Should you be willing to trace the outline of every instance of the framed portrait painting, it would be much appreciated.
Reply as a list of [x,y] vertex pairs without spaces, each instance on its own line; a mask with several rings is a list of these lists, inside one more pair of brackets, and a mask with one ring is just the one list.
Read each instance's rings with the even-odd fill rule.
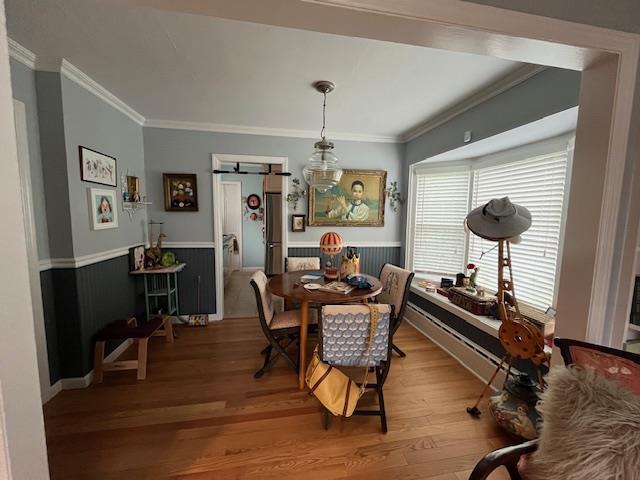
[[198,211],[197,182],[197,178],[196,174],[181,174],[173,173],[169,174],[165,173],[163,176],[164,191],[165,211],[185,211],[194,212]]
[[115,190],[93,188],[88,188],[89,198],[89,204],[90,216],[93,230],[100,230],[114,228],[118,228],[117,201],[117,196]]
[[79,150],[81,171],[81,181],[96,183],[113,187],[117,187],[117,179],[116,158],[107,155],[88,148],[83,146],[79,146]]
[[386,187],[386,171],[380,170],[364,170],[344,169],[341,179],[339,184],[325,192],[320,192],[310,187],[308,207],[309,226],[384,226],[384,210],[385,202],[384,191]]

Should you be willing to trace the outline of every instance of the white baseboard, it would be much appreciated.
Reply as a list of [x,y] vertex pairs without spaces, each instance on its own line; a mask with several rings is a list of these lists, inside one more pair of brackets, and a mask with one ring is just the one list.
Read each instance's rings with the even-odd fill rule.
[[[64,390],[79,389],[88,387],[91,383],[95,372],[92,370],[82,377],[62,378],[52,385],[46,396],[43,394],[43,404],[47,402],[61,391]],[[105,357],[105,362],[110,362],[114,361],[133,343],[133,339],[128,339],[123,342],[115,349],[111,353]]]
[[[484,382],[488,382],[500,361],[497,357],[464,338],[431,315],[412,305],[407,305],[405,319],[412,326],[456,359],[460,364],[474,375]],[[493,390],[498,390],[497,386],[503,385],[507,371],[503,368],[498,374],[492,385]]]
[[253,272],[261,270],[264,270],[264,267],[258,266],[254,266],[256,267],[243,267],[242,266],[241,271],[246,272]]

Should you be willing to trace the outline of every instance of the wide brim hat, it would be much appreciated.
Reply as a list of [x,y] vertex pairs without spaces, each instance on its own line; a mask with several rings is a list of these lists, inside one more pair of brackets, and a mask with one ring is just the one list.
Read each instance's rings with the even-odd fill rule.
[[529,210],[523,206],[512,203],[508,197],[505,197],[497,199],[493,199],[484,205],[473,210],[467,215],[466,220],[467,227],[476,235],[482,238],[495,241],[508,239],[518,236],[530,228],[532,220]]

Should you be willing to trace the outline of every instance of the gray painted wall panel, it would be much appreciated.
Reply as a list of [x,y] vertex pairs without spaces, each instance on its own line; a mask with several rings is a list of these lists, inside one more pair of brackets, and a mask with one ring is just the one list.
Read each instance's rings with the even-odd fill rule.
[[[302,180],[302,170],[313,150],[314,139],[204,132],[153,128],[144,128],[144,149],[149,198],[155,203],[149,210],[150,218],[165,221],[164,230],[169,236],[168,242],[213,241],[211,163],[211,153],[280,156],[289,157],[289,171]],[[400,144],[336,141],[335,151],[343,168],[382,169],[388,171],[387,182],[399,180],[401,191],[407,192],[402,183],[404,146]],[[289,241],[317,241],[324,232],[333,230],[354,241],[398,241],[401,237],[401,216],[386,209],[385,226],[381,228],[307,227],[306,232],[289,233]],[[200,205],[199,212],[165,212],[163,207],[162,174],[168,172],[197,173]],[[306,213],[306,201],[298,205],[298,213]],[[290,223],[290,216],[285,220]]]
[[61,378],[58,344],[57,326],[56,322],[54,276],[54,270],[47,270],[40,273],[40,279],[41,287],[46,340],[49,368],[50,383],[53,384]]
[[[214,249],[210,248],[196,248],[192,249],[167,249],[174,252],[179,260],[187,263],[187,267],[178,276],[180,311],[181,315],[186,315],[199,313],[206,314],[212,314],[216,312],[216,306],[214,269],[215,265],[214,260]],[[200,277],[200,306],[198,307],[198,277]]]
[[54,72],[36,71],[36,85],[40,141],[48,231],[50,257],[55,258],[68,258],[74,256],[69,201],[69,187],[67,181],[67,156],[64,133],[64,126],[62,94],[59,74]]
[[39,259],[45,259],[50,258],[46,210],[46,204],[40,145],[40,138],[38,120],[36,84],[36,76],[34,71],[11,58],[10,62],[13,97],[25,104],[31,180],[31,188]]
[[[400,247],[363,247],[358,249],[360,256],[360,262],[361,273],[378,276],[382,267],[386,263],[391,263],[397,265],[401,265],[400,260]],[[321,257],[321,264],[324,268],[329,257],[321,253],[319,247],[309,248],[301,248],[297,247],[288,249],[288,256],[293,257]],[[336,255],[335,260],[337,266],[340,257]]]
[[[62,76],[62,97],[64,113],[64,127],[66,144],[67,170],[74,252],[76,256],[92,254],[146,242],[146,209],[141,209],[131,221],[122,211],[120,174],[128,171],[130,175],[141,177],[142,188],[146,189],[142,127],[126,116],[74,82]],[[92,188],[102,188],[111,189],[111,187],[81,181],[79,154],[78,148],[82,145],[117,158],[118,204],[119,228],[96,231],[91,229],[87,189]]]

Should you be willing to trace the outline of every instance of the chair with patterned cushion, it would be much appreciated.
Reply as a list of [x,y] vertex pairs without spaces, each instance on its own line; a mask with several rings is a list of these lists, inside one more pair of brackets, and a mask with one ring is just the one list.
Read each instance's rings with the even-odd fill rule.
[[[273,364],[279,356],[283,357],[287,363],[294,371],[298,372],[298,356],[297,352],[292,356],[288,351],[291,346],[299,346],[300,329],[301,319],[299,310],[292,310],[281,312],[276,312],[273,303],[273,296],[268,284],[268,279],[263,271],[258,271],[250,278],[250,283],[254,290],[259,314],[259,319],[262,330],[269,343],[261,352],[264,356],[264,365],[254,374],[254,378],[260,378]],[[317,325],[317,316],[314,310],[309,311],[309,325]]]
[[[559,348],[566,366],[576,366],[586,371],[591,371],[621,387],[621,391],[627,391],[636,396],[640,396],[640,355],[625,351],[575,340],[555,338],[553,343]],[[487,454],[476,466],[470,475],[469,480],[485,480],[498,468],[505,467],[512,480],[522,480],[527,478],[521,473],[522,469],[526,470],[526,464],[531,465],[531,459],[527,461],[526,456],[538,451],[544,446],[536,439],[517,445],[503,448]],[[618,424],[627,422],[627,417],[616,411],[607,409],[613,418],[618,418]],[[581,383],[578,389],[583,392],[585,397],[595,397],[586,383]],[[562,389],[558,395],[563,403],[570,405],[572,399],[567,397],[567,389]],[[563,447],[562,442],[558,442],[556,438],[550,439],[547,434],[547,440],[553,440],[552,449],[559,449]],[[573,450],[569,453],[580,458],[590,458],[593,462],[593,455],[589,456]],[[578,425],[588,423],[584,421],[584,415],[577,415],[574,420]],[[604,442],[602,448],[610,450],[614,447]],[[588,478],[576,470],[576,478]],[[582,439],[581,435],[575,437],[588,444],[589,438]],[[545,426],[543,422],[541,437],[545,436]],[[621,456],[620,450],[614,450],[614,456]],[[633,402],[623,401],[627,406]],[[562,412],[558,412],[558,416],[564,416]],[[606,426],[613,429],[613,424]],[[549,389],[554,387],[550,384]],[[566,428],[561,429],[566,432]]]
[[285,271],[290,272],[308,270],[320,270],[321,264],[320,257],[285,257]]
[[[388,375],[391,362],[391,346],[390,337],[393,306],[382,304],[376,305],[379,313],[377,326],[373,338],[370,352],[368,347],[371,313],[368,305],[329,305],[322,307],[321,321],[319,325],[320,339],[318,350],[321,359],[334,367],[358,367],[351,373],[359,377],[354,379],[359,386],[364,379],[364,372],[367,367],[374,370],[376,381],[372,384],[367,377],[366,388],[376,390],[379,407],[377,410],[363,409],[356,409],[352,415],[380,416],[381,420],[382,432],[387,433],[387,423],[383,392],[383,386]],[[329,428],[330,413],[325,409],[325,428]]]
[[[414,273],[389,263],[385,263],[382,268],[379,276],[382,286],[382,292],[375,298],[378,303],[390,304],[394,306],[394,316],[391,323],[392,324],[391,339],[402,322]],[[405,353],[392,342],[392,349],[401,357],[406,357]]]

